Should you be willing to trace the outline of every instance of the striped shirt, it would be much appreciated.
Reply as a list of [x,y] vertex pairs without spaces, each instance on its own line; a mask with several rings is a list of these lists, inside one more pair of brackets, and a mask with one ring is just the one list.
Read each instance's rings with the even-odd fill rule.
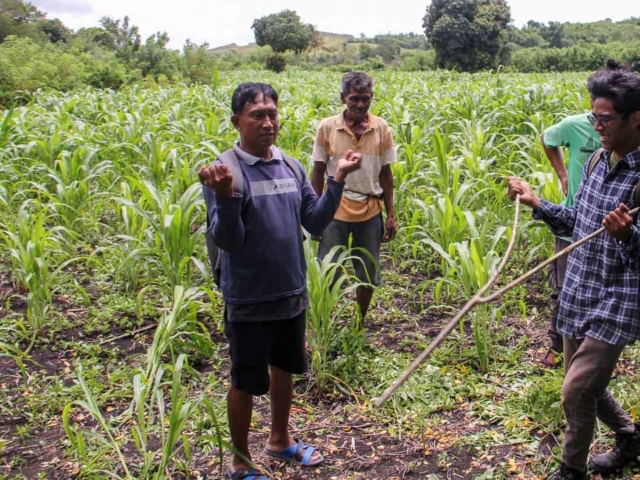
[[[640,234],[637,215],[634,220],[631,240],[626,244],[618,241],[606,232],[573,250],[569,255],[566,275],[562,291],[557,328],[564,336],[580,338],[587,336],[612,345],[628,345],[640,338]],[[545,221],[557,236],[572,236],[574,242],[599,229],[605,216],[624,202],[630,208],[634,206],[634,190],[640,179],[640,148],[620,159],[612,168],[610,164],[611,152],[607,151],[590,175],[585,170],[583,180],[577,193],[574,207],[566,207],[541,200],[540,206],[534,213],[534,218]]]
[[379,199],[383,192],[379,181],[379,177],[382,167],[396,161],[396,156],[391,129],[385,120],[372,114],[367,114],[368,127],[359,140],[348,127],[345,120],[344,112],[325,119],[320,123],[316,137],[312,157],[314,162],[327,163],[327,175],[332,176],[336,174],[338,160],[344,157],[346,151],[350,149],[363,155],[361,167],[347,176],[340,206],[334,218],[338,220],[362,222],[374,217],[381,212],[381,203]]

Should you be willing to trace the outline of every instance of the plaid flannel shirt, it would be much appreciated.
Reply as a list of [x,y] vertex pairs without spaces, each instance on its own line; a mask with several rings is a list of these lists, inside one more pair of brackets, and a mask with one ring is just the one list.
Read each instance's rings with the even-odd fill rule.
[[[640,337],[640,231],[636,214],[631,239],[626,245],[605,232],[569,253],[567,269],[561,296],[557,328],[566,337],[583,338],[587,336],[609,344],[624,345],[632,343]],[[604,217],[622,203],[634,208],[634,190],[640,179],[640,149],[636,149],[610,167],[610,152],[606,151],[601,160],[589,176],[587,170],[591,160],[586,162],[583,179],[575,198],[575,205],[568,208],[542,200],[538,209],[534,211],[533,218],[545,221],[555,235],[562,236],[572,236],[574,242],[601,228]]]

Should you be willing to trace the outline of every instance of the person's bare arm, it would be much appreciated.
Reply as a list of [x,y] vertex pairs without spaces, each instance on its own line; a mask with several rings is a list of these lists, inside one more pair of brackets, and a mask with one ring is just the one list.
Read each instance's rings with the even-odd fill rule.
[[390,164],[382,167],[379,177],[380,184],[383,191],[383,199],[387,215],[386,219],[385,232],[382,239],[383,243],[390,242],[396,236],[397,230],[397,226],[395,218],[395,213],[393,197],[393,175]]
[[315,161],[312,171],[311,178],[311,182],[313,189],[319,198],[322,194],[324,189],[324,177],[326,170],[326,163],[317,161]]
[[568,195],[568,174],[565,166],[562,152],[559,147],[550,147],[545,144],[544,135],[541,135],[540,140],[546,155],[557,175],[561,183],[563,192],[565,196]]

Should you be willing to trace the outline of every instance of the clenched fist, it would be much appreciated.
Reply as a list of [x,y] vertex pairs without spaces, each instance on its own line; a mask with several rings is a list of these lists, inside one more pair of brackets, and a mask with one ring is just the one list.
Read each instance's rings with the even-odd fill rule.
[[629,209],[625,204],[620,203],[619,207],[608,214],[604,219],[602,223],[606,231],[617,240],[628,243],[632,235],[633,217],[629,213]]
[[226,165],[220,164],[214,164],[207,167],[202,167],[198,174],[201,183],[214,189],[217,197],[231,197],[234,195],[233,188],[233,177],[231,171]]
[[345,157],[339,160],[338,163],[336,173],[333,179],[338,182],[344,182],[348,174],[360,168],[362,159],[362,153],[353,152],[352,150],[347,150]]

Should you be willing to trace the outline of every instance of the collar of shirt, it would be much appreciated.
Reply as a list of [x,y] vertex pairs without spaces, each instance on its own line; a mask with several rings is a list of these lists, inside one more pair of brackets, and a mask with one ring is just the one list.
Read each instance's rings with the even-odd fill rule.
[[[617,159],[615,163],[622,161],[628,164],[629,168],[633,170],[640,168],[640,146],[629,153],[625,156]],[[610,163],[615,152],[607,151],[608,156],[608,160]]]
[[[339,130],[345,130],[350,131],[346,122],[345,118],[345,114],[347,110],[346,108],[339,117],[337,122],[336,127]],[[366,115],[367,125],[367,129],[365,133],[372,129],[372,122],[371,115],[368,111]]]
[[[247,164],[253,166],[260,161],[266,161],[260,157],[255,156],[248,153],[241,149],[238,142],[234,145],[233,149],[237,156]],[[272,156],[271,160],[283,160],[282,154],[280,150],[274,145],[270,146]]]

